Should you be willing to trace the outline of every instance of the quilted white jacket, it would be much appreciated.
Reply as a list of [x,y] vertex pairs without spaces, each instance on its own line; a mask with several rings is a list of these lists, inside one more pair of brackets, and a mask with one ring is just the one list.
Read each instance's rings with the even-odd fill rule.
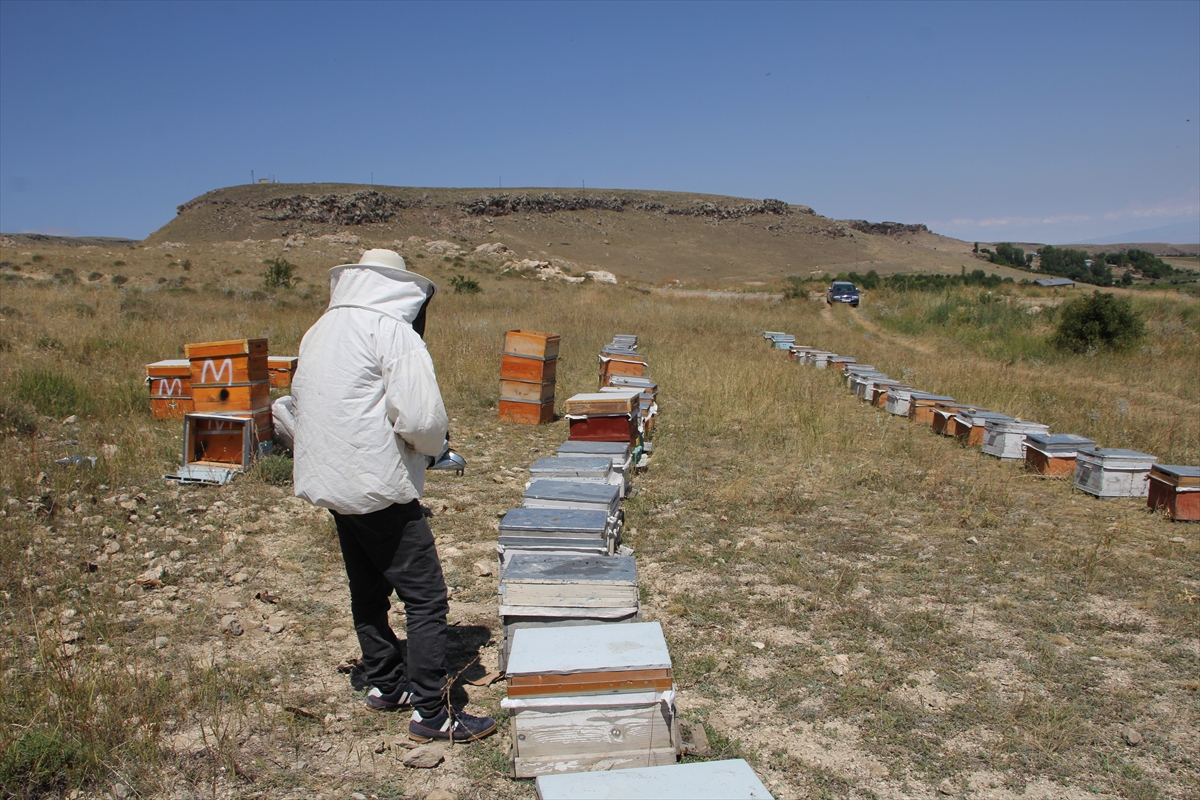
[[294,401],[294,494],[316,505],[345,514],[365,514],[422,497],[427,457],[441,454],[447,437],[448,421],[431,359],[424,343],[410,325],[435,287],[423,277],[405,270],[376,266],[349,265],[331,269],[331,300],[327,310],[302,339],[292,390]]

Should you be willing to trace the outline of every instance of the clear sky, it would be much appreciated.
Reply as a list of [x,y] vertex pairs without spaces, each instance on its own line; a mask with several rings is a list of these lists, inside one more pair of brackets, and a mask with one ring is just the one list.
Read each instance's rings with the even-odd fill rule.
[[0,230],[142,238],[171,219],[176,205],[212,189],[273,175],[281,182],[355,182],[413,186],[657,189],[782,199],[833,217],[925,223],[936,231],[967,240],[1073,242],[1176,224],[1200,230],[1200,2],[720,3],[354,3],[0,2]]

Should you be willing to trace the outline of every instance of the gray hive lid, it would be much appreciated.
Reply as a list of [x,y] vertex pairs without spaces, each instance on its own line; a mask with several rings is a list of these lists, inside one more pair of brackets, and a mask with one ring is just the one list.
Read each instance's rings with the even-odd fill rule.
[[608,378],[611,386],[624,386],[646,388],[657,390],[658,386],[653,379],[641,376],[610,375]]
[[613,504],[619,499],[619,487],[610,484],[577,482],[566,480],[554,480],[540,479],[532,482],[523,495],[524,499],[532,499],[559,502],[579,502]]
[[856,359],[852,357],[836,355],[828,359],[832,362],[841,363],[856,363]]
[[888,378],[884,377],[871,380],[874,386],[886,388],[890,389],[894,387],[899,388],[903,387],[903,384],[897,380]]
[[1200,466],[1170,465],[1155,464],[1156,470],[1165,474],[1182,478],[1191,478],[1200,479]]
[[930,401],[939,402],[943,401],[948,402],[956,402],[953,397],[934,394],[925,392],[913,391],[910,396],[911,399],[916,400]]
[[568,441],[560,445],[557,451],[558,456],[569,455],[603,455],[611,457],[628,457],[630,453],[630,445],[626,442],[600,442],[578,441]]
[[875,367],[872,365],[867,365],[855,363],[855,364],[846,370],[851,373],[864,372],[871,372],[875,371]]
[[611,457],[601,456],[567,457],[546,457],[537,459],[530,468],[530,474],[534,479],[548,477],[552,475],[559,476],[582,477],[605,479],[611,471],[612,463]]
[[637,586],[636,562],[633,556],[584,556],[553,554],[519,553],[514,555],[505,568],[503,578],[506,583],[517,582],[584,584],[604,583],[631,586]]
[[602,347],[601,353],[607,355],[637,355],[636,348],[609,344],[603,348]]
[[1004,418],[1002,419],[986,419],[984,425],[989,430],[999,430],[1005,433],[1021,434],[1038,433],[1049,433],[1048,425],[1027,420],[1022,420],[1014,418]]
[[543,775],[536,778],[537,800],[627,800],[631,798],[652,798],[656,800],[774,800],[772,796],[748,764],[742,759],[723,760],[604,771]]
[[969,420],[973,426],[985,425],[988,421],[996,421],[1013,420],[1009,416],[998,412],[994,412],[983,410],[979,410],[972,412],[968,409],[964,409],[960,414],[963,418]]
[[511,551],[571,551],[586,555],[608,555],[608,540],[602,535],[575,535],[563,532],[556,536],[550,535],[537,536],[501,534],[497,539],[501,552]]
[[1077,451],[1077,459],[1081,458],[1099,462],[1104,468],[1143,468],[1148,470],[1157,460],[1156,456],[1128,449],[1112,448],[1083,448]]
[[500,535],[537,535],[553,537],[555,533],[582,535],[604,536],[608,526],[607,514],[604,510],[574,509],[516,508],[508,511],[500,522]]
[[506,672],[509,677],[517,676],[660,669],[671,669],[670,656],[660,624],[655,622],[597,625],[517,629],[514,633]]
[[1026,443],[1040,450],[1047,452],[1072,452],[1082,448],[1093,448],[1095,441],[1076,434],[1029,433],[1026,437]]

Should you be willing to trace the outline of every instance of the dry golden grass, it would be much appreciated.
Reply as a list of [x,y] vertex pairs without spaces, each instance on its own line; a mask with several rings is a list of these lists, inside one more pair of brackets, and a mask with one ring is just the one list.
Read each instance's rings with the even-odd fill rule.
[[[662,393],[653,463],[627,505],[629,542],[637,552],[647,618],[662,620],[672,647],[684,719],[705,724],[718,755],[746,756],[778,798],[963,795],[973,797],[1193,797],[1200,784],[1196,673],[1200,664],[1200,546],[1195,529],[1149,513],[1139,501],[1101,501],[1019,471],[854,400],[834,374],[798,366],[762,341],[763,328],[856,357],[923,387],[1179,462],[1200,463],[1195,308],[1181,301],[1152,308],[1148,349],[1120,356],[1061,357],[1029,344],[1049,323],[1019,329],[1008,353],[967,325],[901,327],[883,313],[921,298],[869,297],[858,314],[817,304],[670,297],[623,287],[553,285],[496,277],[479,268],[482,295],[443,294],[435,301],[427,335],[468,474],[431,476],[427,495],[453,595],[451,666],[495,665],[495,577],[477,577],[473,564],[491,559],[497,514],[519,503],[525,467],[566,438],[565,421],[535,428],[498,423],[494,415],[502,331],[517,326],[562,334],[558,398],[596,386],[596,351],[616,333],[638,333]],[[270,245],[192,246],[167,258],[161,251],[45,250],[42,262],[5,249],[0,257],[31,271],[126,272],[128,284],[0,282],[0,397],[8,430],[1,441],[0,770],[4,791],[20,796],[108,792],[118,782],[145,796],[194,797],[422,797],[441,786],[461,797],[533,797],[533,785],[504,778],[501,736],[455,751],[441,769],[419,773],[399,767],[403,718],[368,714],[336,664],[354,653],[341,565],[326,516],[288,498],[289,490],[249,475],[222,489],[176,489],[158,477],[176,464],[180,424],[150,421],[140,383],[145,362],[178,355],[184,341],[267,335],[275,353],[291,353],[324,304],[323,268],[358,254],[338,245],[291,255],[304,279],[299,290],[256,293]],[[106,444],[119,448],[93,470],[58,467],[52,460],[72,452],[101,455]],[[445,287],[465,267],[430,257],[411,261]],[[474,707],[497,713],[503,687],[466,687]],[[166,565],[165,587],[142,591],[130,582],[154,562]],[[218,630],[225,615],[238,615],[248,632],[236,638]],[[156,284],[159,277],[192,276],[191,293]],[[74,387],[77,408],[61,405],[64,387]],[[265,588],[281,596],[273,605],[254,598]],[[99,558],[108,542],[121,544],[117,557]],[[1122,737],[1127,726],[1143,737],[1136,747]],[[260,629],[277,619],[286,627],[276,635]]]

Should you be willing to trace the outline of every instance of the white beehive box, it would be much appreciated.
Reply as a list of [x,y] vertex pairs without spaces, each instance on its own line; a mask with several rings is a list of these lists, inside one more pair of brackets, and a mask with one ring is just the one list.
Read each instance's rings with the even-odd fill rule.
[[831,359],[838,355],[835,353],[824,351],[817,351],[811,354],[811,364],[819,369],[827,369]]
[[569,480],[609,484],[623,488],[624,478],[620,473],[613,472],[612,459],[602,456],[590,457],[547,457],[536,460],[530,468],[530,481],[527,486],[537,480]]
[[1024,446],[1025,437],[1030,434],[1045,434],[1049,432],[1048,425],[1009,418],[1011,419],[986,419],[982,449],[983,453],[1005,460],[1025,460]]
[[505,568],[500,585],[500,615],[504,633],[499,650],[499,669],[505,672],[515,630],[527,628],[636,622],[641,618],[635,559],[631,556],[589,556],[522,552],[515,554]]
[[1148,475],[1157,460],[1156,456],[1131,450],[1114,448],[1085,448],[1077,451],[1074,484],[1077,489],[1101,498],[1118,497],[1146,497],[1148,493]]
[[523,506],[528,508],[582,509],[606,511],[610,517],[616,518],[619,514],[621,493],[619,487],[608,484],[561,480],[535,480],[526,488],[523,498]]
[[911,400],[911,396],[914,390],[910,387],[897,386],[889,388],[885,410],[894,415],[907,417]]
[[515,778],[584,771],[603,764],[603,769],[638,768],[674,763],[678,756],[679,734],[670,657],[659,623],[622,624],[519,629],[515,631],[506,672],[508,695],[500,704],[510,714],[511,762]]
[[631,449],[629,442],[608,442],[574,441],[567,440],[558,449],[556,455],[561,458],[587,458],[601,456],[611,459],[613,470],[622,476],[622,497],[627,496],[631,487],[633,467]]
[[602,771],[538,777],[535,784],[538,800],[628,800],[633,797],[649,800],[774,800],[748,763],[741,759],[734,759],[612,771]]
[[535,553],[559,553],[581,555],[603,555],[613,553],[620,541],[620,521],[611,517],[603,510],[532,508],[509,509],[500,523],[497,550],[499,556],[501,576],[515,554],[524,552]]

